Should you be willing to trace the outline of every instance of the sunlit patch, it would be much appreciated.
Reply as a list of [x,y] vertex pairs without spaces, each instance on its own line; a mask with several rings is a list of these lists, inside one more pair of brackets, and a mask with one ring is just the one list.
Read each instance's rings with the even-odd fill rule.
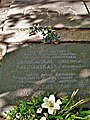
[[34,23],[39,23],[44,20],[42,19],[38,19],[33,22]]
[[31,15],[30,18],[36,18],[36,15]]
[[14,109],[14,106],[7,106],[3,108],[2,113],[3,116],[7,116],[7,114],[9,111]]
[[86,78],[90,77],[90,69],[83,69],[80,73],[80,77],[82,78]]
[[90,25],[90,21],[83,21],[81,24],[81,26],[88,25]]
[[10,48],[7,50],[7,53],[12,52],[18,49],[18,47],[16,46],[14,46]]
[[53,27],[57,28],[61,28],[65,27],[65,25],[60,23],[58,24],[57,24]]
[[2,98],[0,98],[0,108],[4,107],[6,105],[6,101]]
[[45,92],[44,90],[39,90],[35,92],[34,91],[33,96],[37,97],[46,93]]
[[32,93],[32,89],[28,88],[22,88],[24,89],[19,89],[16,91],[14,92],[16,93],[14,93],[17,98],[17,96],[21,97],[28,96]]
[[0,94],[0,98],[4,97],[9,95],[10,92],[8,92]]

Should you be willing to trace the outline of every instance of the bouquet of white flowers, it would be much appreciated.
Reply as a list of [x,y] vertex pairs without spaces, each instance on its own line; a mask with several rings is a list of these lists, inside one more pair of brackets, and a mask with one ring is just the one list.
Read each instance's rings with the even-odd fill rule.
[[90,99],[90,98],[83,99],[77,102],[74,99],[75,96],[78,90],[77,90],[72,93],[71,97],[65,96],[67,97],[61,98],[62,97],[58,98],[55,98],[55,95],[52,94],[49,96],[48,97],[38,96],[38,98],[32,97],[30,101],[24,101],[20,102],[20,104],[14,108],[14,109],[7,113],[7,115],[6,120],[90,120],[90,110],[85,109],[78,107],[82,104],[84,104],[84,103],[89,101]]

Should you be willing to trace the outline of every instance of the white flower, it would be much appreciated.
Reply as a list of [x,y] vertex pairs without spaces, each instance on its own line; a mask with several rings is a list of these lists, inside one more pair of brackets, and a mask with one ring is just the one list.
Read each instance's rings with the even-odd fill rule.
[[45,96],[43,100],[44,102],[42,105],[43,108],[48,108],[48,113],[50,114],[54,114],[52,113],[56,110],[59,110],[60,108],[60,104],[62,104],[60,100],[57,100],[56,104],[55,101],[55,96],[54,95],[50,95],[48,100],[47,96],[46,98]]
[[14,120],[17,120],[17,118],[14,118]]
[[39,120],[46,120],[46,117],[43,117]]
[[42,112],[42,108],[38,108],[37,111],[37,113],[41,113]]
[[20,119],[20,113],[17,113],[16,116],[17,119]]
[[56,103],[60,104],[59,105],[63,103],[61,102],[59,98]]
[[46,30],[43,32],[46,34],[49,32]]
[[45,117],[48,118],[48,113],[44,113]]
[[38,32],[37,35],[41,38],[39,39],[43,39],[43,35],[42,32]]

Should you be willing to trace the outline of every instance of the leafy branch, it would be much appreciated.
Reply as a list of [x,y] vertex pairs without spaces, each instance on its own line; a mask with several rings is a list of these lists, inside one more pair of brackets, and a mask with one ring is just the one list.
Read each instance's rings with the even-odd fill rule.
[[40,27],[39,24],[34,24],[32,28],[30,28],[29,36],[36,34],[39,34],[42,39],[42,42],[45,43],[53,43],[58,44],[60,41],[60,34],[59,36],[58,32],[57,32],[53,29],[55,28],[49,27],[44,26],[46,27]]

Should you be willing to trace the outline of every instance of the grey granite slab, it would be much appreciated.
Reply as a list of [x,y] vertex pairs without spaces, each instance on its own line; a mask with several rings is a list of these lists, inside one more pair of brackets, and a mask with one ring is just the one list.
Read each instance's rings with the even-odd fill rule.
[[11,53],[7,54],[4,58],[1,70],[2,70],[2,72],[0,82],[0,94],[6,93],[10,93],[7,96],[3,97],[7,102],[9,104],[13,104],[18,97],[22,97],[22,98],[26,96],[37,95],[41,93],[45,93],[48,92],[52,93],[57,92],[59,96],[60,95],[63,96],[68,95],[70,96],[73,91],[77,89],[79,89],[79,91],[77,95],[79,98],[83,98],[90,97],[90,44],[84,43],[62,43],[58,45],[50,44],[32,44],[27,47],[24,47],[17,50]]

